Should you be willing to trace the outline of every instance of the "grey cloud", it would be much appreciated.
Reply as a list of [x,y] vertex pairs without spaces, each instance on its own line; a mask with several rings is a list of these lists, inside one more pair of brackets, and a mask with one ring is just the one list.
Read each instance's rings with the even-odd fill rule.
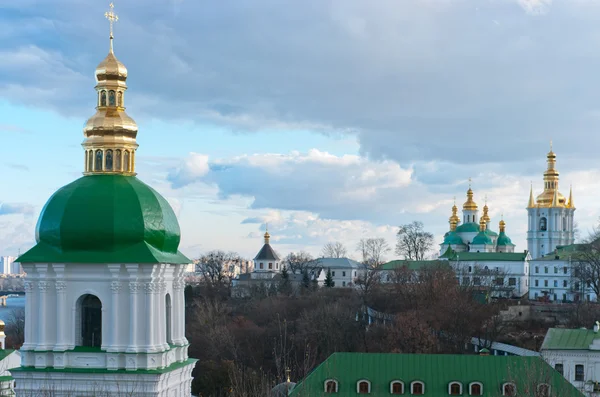
[[[486,3],[478,0],[405,2],[381,0],[377,7],[360,0],[296,2],[285,7],[272,0],[247,0],[211,3],[210,8],[201,2],[177,2],[164,14],[162,5],[134,0],[119,5],[120,21],[116,28],[116,53],[130,70],[129,106],[133,116],[186,119],[224,124],[245,131],[273,128],[311,128],[322,132],[339,131],[358,135],[362,153],[373,158],[392,159],[402,164],[435,160],[463,164],[504,163],[531,157],[532,149],[553,139],[564,155],[592,156],[600,143],[597,88],[598,52],[600,8],[583,1],[557,2],[524,0]],[[93,105],[93,69],[106,53],[104,5],[85,6],[74,0],[58,0],[50,7],[42,0],[24,2],[31,12],[3,21],[9,29],[33,17],[53,21],[39,27],[45,33],[44,47],[32,29],[15,29],[15,37],[3,42],[5,59],[20,59],[20,65],[9,64],[0,68],[0,96],[86,115]],[[68,6],[72,13],[59,13]]]

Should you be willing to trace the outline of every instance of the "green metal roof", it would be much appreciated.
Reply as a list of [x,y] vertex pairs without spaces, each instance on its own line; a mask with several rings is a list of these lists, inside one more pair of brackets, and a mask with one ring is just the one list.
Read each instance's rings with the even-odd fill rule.
[[490,229],[487,229],[483,232],[487,235],[491,237],[494,237],[499,236],[497,235],[499,234],[494,231]]
[[474,237],[471,243],[473,245],[492,245],[493,243],[491,239],[488,235],[486,235],[485,231],[480,231],[478,235]]
[[541,349],[572,350],[589,350],[589,347],[595,339],[600,339],[600,333],[594,333],[593,330],[587,329],[568,329],[550,328],[547,333],[543,343]]
[[32,262],[71,263],[190,263],[189,259],[179,252],[180,231],[177,219],[172,209],[165,199],[153,189],[134,177],[119,175],[92,175],[82,177],[58,190],[48,201],[42,211],[36,227],[36,245],[16,260],[22,263]]
[[537,261],[560,260],[567,260],[570,258],[574,260],[577,258],[577,252],[583,250],[587,244],[570,244],[572,245],[560,246],[556,246],[556,252],[549,253],[542,257],[533,259]]
[[539,357],[476,355],[452,355],[373,353],[335,353],[314,370],[301,382],[296,385],[290,396],[303,397],[329,395],[324,393],[324,382],[331,378],[338,382],[338,395],[345,396],[355,395],[357,382],[364,379],[371,382],[371,396],[390,396],[390,382],[397,380],[404,382],[406,395],[410,395],[409,387],[412,381],[420,381],[424,383],[424,396],[447,396],[449,383],[457,381],[463,384],[463,395],[468,395],[468,385],[473,382],[480,382],[483,386],[483,396],[499,396],[503,384],[507,382],[515,382],[518,396],[532,395],[540,383],[550,384],[552,396],[570,397],[583,396],[577,389]]
[[496,243],[499,246],[514,246],[514,245],[511,240],[506,234],[505,232],[500,232],[499,236]]
[[461,233],[471,232],[475,232],[476,233],[480,231],[480,225],[476,223],[471,222],[469,223],[465,223],[461,225],[460,225],[456,228],[456,232]]
[[421,261],[407,260],[394,260],[383,264],[380,268],[380,270],[393,270],[399,268],[406,267],[411,270],[415,270],[416,271],[425,268],[444,267],[448,267],[449,265],[448,261],[438,260],[425,260]]
[[459,260],[462,261],[525,261],[527,257],[527,252],[516,252],[512,253],[498,252],[457,252],[450,249],[445,252],[440,258],[447,259],[453,261]]
[[449,231],[445,236],[444,240],[442,244],[459,245],[465,245],[461,237],[454,231]]

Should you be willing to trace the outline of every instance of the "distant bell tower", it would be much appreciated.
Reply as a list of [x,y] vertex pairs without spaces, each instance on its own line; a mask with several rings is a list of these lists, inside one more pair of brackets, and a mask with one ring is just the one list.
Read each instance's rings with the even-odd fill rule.
[[547,155],[547,168],[544,174],[544,190],[534,201],[533,187],[530,188],[529,201],[527,206],[528,216],[528,230],[527,237],[528,249],[533,259],[541,257],[554,251],[557,246],[569,245],[574,243],[574,216],[575,208],[573,200],[572,187],[568,200],[559,192],[559,174],[556,168],[556,157],[551,145],[550,151]]

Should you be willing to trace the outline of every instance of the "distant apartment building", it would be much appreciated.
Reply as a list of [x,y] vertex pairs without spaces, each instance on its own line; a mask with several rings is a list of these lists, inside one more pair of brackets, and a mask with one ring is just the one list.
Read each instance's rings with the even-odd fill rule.
[[21,273],[20,268],[20,264],[14,262],[16,258],[17,257],[11,256],[3,256],[1,257],[0,258],[0,273],[5,275],[14,274],[19,274]]

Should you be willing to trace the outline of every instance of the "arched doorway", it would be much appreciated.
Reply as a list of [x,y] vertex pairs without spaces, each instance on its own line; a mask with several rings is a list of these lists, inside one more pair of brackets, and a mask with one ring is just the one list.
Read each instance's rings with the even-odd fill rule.
[[94,295],[86,294],[79,299],[80,304],[81,334],[81,346],[96,347],[100,347],[102,342],[102,304],[99,298]]
[[166,294],[165,299],[165,310],[166,316],[165,314],[166,324],[166,340],[168,344],[172,344],[171,322],[171,301],[170,294]]

